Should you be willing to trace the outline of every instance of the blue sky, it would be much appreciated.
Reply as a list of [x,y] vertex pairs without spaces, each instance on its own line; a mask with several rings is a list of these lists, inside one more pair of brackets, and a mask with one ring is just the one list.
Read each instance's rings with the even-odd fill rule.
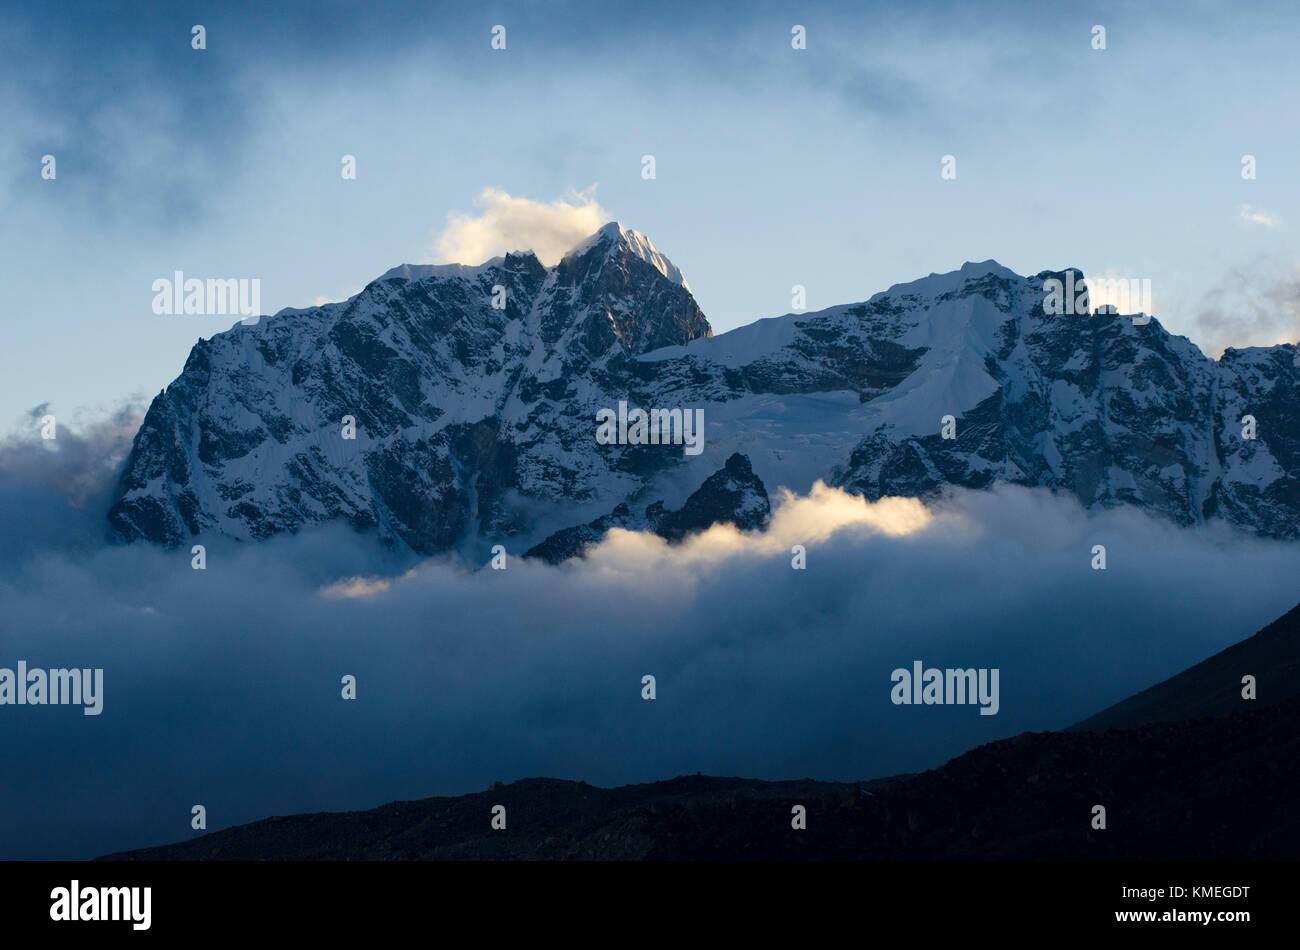
[[[396,263],[429,261],[450,211],[475,215],[485,187],[544,203],[587,188],[610,216],[646,234],[681,267],[717,332],[789,310],[792,284],[805,285],[809,310],[862,299],[895,283],[992,257],[1021,274],[1075,265],[1088,273],[1151,279],[1157,317],[1215,354],[1225,345],[1266,344],[1299,337],[1300,128],[1294,120],[1296,9],[1293,4],[751,4],[668,4],[622,9],[609,3],[426,4],[69,4],[9,9],[1,26],[0,248],[7,310],[0,373],[0,427],[23,424],[24,412],[48,401],[60,415],[110,410],[135,393],[150,398],[177,375],[194,340],[231,326],[233,318],[154,315],[152,281],[169,275],[260,278],[265,312],[347,296]],[[940,180],[941,156],[957,156],[957,180]],[[790,49],[791,25],[807,27],[807,50]],[[1256,155],[1258,179],[1241,179],[1241,155]],[[190,27],[207,27],[207,50],[190,49]],[[56,155],[58,179],[41,180],[42,155]],[[342,155],[357,156],[357,180],[340,178]],[[507,26],[507,49],[490,49],[492,25]],[[1091,48],[1092,25],[1107,27],[1106,50]],[[643,154],[656,156],[656,179],[641,178]]]

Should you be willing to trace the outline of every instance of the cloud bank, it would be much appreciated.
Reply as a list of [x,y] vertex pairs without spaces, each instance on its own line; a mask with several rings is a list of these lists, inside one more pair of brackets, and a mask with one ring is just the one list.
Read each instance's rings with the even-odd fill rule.
[[594,186],[582,192],[574,192],[548,203],[512,196],[504,191],[490,187],[483,190],[475,202],[479,209],[477,213],[450,212],[444,229],[436,239],[434,251],[435,262],[475,265],[511,251],[533,250],[543,265],[552,266],[570,249],[610,220],[608,213],[595,201]]
[[[494,782],[543,775],[607,784],[650,781],[693,772],[778,778],[860,779],[931,767],[983,741],[1072,723],[1248,635],[1292,605],[1300,548],[1208,530],[1182,530],[1127,509],[1088,515],[1072,500],[1022,488],[953,493],[928,508],[905,498],[871,503],[821,486],[805,497],[783,494],[769,536],[718,527],[673,549],[656,538],[617,531],[585,560],[552,567],[511,556],[504,572],[442,560],[407,563],[341,526],[244,546],[209,539],[206,571],[191,570],[189,551],[90,543],[98,514],[51,502],[9,533],[19,542],[0,556],[0,666],[104,668],[103,713],[90,718],[69,707],[0,706],[0,757],[23,766],[0,789],[0,857],[81,857],[186,838],[192,804],[206,805],[210,830],[285,812],[366,808],[388,801],[478,790]],[[894,706],[889,699],[892,670],[913,663],[1001,669],[1001,712],[984,718],[974,706]],[[37,490],[5,482],[0,502],[10,510],[29,505]],[[1108,571],[1091,571],[1091,548],[1100,542],[1108,548]],[[657,700],[640,699],[644,674],[657,677]],[[341,699],[342,676],[356,676],[357,699]],[[806,570],[792,569],[792,545],[806,549]]]

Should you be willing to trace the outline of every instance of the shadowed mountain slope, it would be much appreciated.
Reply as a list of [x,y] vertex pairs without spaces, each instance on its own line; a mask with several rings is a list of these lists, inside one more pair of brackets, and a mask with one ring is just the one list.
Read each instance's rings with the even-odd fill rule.
[[[367,811],[279,817],[219,831],[186,842],[111,855],[112,860],[300,860],[595,859],[605,860],[846,859],[1294,859],[1300,855],[1300,813],[1293,807],[1300,780],[1300,695],[1279,696],[1294,686],[1296,609],[1252,638],[1066,732],[1027,733],[978,747],[931,771],[858,783],[696,777],[608,789],[557,779],[529,779],[467,795],[398,802]],[[1242,701],[1236,687],[1220,689],[1218,682],[1244,662],[1257,673],[1261,688],[1277,694],[1269,703]],[[1101,731],[1081,728],[1096,720],[1144,719],[1199,710],[1208,716]],[[490,829],[492,807],[507,808],[508,830]],[[791,829],[792,807],[807,808],[807,830]],[[1106,807],[1107,829],[1091,828],[1095,805]]]
[[[1254,705],[1271,705],[1300,695],[1300,605],[1248,638],[1227,648],[1186,670],[1072,726],[1070,730],[1099,730],[1114,727],[1124,728],[1154,722],[1227,715]],[[1251,702],[1243,698],[1243,678],[1247,674],[1255,677],[1257,698]]]

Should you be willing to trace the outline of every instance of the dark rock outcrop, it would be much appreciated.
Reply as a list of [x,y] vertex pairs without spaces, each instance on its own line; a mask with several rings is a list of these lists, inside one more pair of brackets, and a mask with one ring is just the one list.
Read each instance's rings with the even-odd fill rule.
[[610,513],[585,524],[562,529],[527,551],[524,557],[537,558],[553,564],[582,555],[601,540],[611,527],[638,528],[651,531],[671,542],[678,542],[689,534],[703,531],[716,524],[732,524],[744,531],[764,528],[770,519],[771,507],[765,487],[753,471],[748,457],[735,452],[722,468],[713,474],[687,498],[680,510],[667,510],[662,502],[655,502],[647,507],[643,517],[634,517],[627,504],[620,504]]

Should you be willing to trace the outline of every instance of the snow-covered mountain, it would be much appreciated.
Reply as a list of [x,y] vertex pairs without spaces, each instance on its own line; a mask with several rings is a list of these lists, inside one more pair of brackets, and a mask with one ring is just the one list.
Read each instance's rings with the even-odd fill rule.
[[[1046,279],[1067,280],[1065,271],[1021,277],[990,260],[894,287],[861,303],[764,320],[715,337],[680,271],[643,236],[611,222],[548,269],[529,251],[473,265],[395,267],[347,302],[283,312],[196,343],[179,378],[155,398],[137,435],[109,520],[116,537],[177,544],[212,532],[252,540],[339,518],[424,554],[457,549],[481,554],[491,543],[554,560],[572,556],[615,524],[652,529],[671,539],[720,519],[758,528],[768,518],[768,491],[780,486],[806,492],[817,478],[868,496],[928,496],[951,484],[978,488],[1005,481],[1070,492],[1090,507],[1132,503],[1187,525],[1217,518],[1265,536],[1300,538],[1300,378],[1294,345],[1230,350],[1217,362],[1158,324],[1115,314],[1056,316],[1044,312]],[[703,450],[695,455],[679,444],[601,444],[597,413],[630,409],[703,410]],[[1242,438],[1246,415],[1254,416],[1257,438]]]

